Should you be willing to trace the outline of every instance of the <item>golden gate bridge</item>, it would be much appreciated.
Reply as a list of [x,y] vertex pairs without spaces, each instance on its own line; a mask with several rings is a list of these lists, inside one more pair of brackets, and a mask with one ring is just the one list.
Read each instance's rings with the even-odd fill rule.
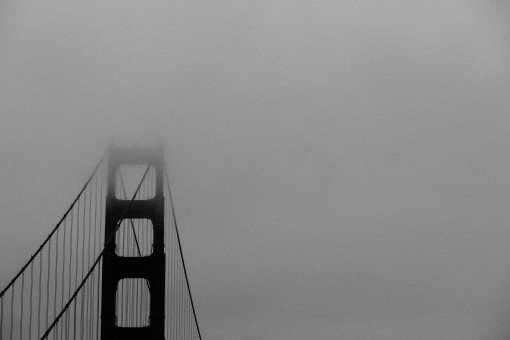
[[185,265],[162,146],[143,148],[125,148],[112,144],[102,156],[92,173],[62,217],[28,260],[0,293],[0,339],[171,339],[202,340]]

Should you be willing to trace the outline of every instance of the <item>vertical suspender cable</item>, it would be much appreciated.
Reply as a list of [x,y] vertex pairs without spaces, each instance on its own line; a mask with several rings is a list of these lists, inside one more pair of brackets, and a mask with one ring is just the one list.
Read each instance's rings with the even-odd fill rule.
[[[101,322],[100,314],[100,310],[101,292],[102,294],[100,283],[101,285],[102,267],[102,262],[100,262],[98,266],[97,285],[97,311],[96,320],[97,324],[96,331],[96,339],[99,339],[100,322]],[[101,235],[103,235],[103,230],[102,226],[104,221],[102,213],[103,212],[102,208],[103,204],[103,187],[104,175],[105,174],[101,173],[100,182],[100,189],[99,212],[99,218],[100,220],[98,237],[99,247],[100,250],[101,239]]]
[[3,329],[4,331],[3,324],[3,313],[3,297],[4,296],[0,297],[0,340],[4,339],[3,338]]
[[[173,261],[173,283],[172,285],[174,301],[173,305],[174,311],[174,322],[175,336],[174,336],[177,340],[179,337],[179,309],[178,311],[179,303],[178,299],[177,280],[177,250],[175,244],[175,242],[172,242],[172,249],[173,257],[172,255]],[[171,232],[174,234],[174,230]],[[175,237],[173,234],[174,238],[175,240]]]
[[49,308],[50,288],[49,286],[50,282],[50,270],[51,250],[51,238],[48,244],[50,246],[48,247],[47,260],[47,271],[46,290],[46,320],[45,327],[47,327],[48,323],[49,312]]
[[21,278],[21,291],[20,295],[21,301],[21,308],[20,325],[19,330],[20,336],[20,340],[22,340],[23,336],[22,337],[23,327],[23,308],[24,284],[24,273],[22,273]]
[[86,215],[87,205],[86,207],[87,199],[87,189],[84,193],[83,205],[82,222],[82,244],[81,265],[81,274],[80,278],[83,279],[84,272],[85,258],[85,242],[86,236],[85,238],[86,229],[85,231],[86,222],[85,217],[86,219]]
[[88,219],[88,237],[87,244],[88,249],[87,260],[87,269],[90,265],[91,247],[91,237],[92,223],[91,219],[92,201],[92,187],[90,187],[89,192],[89,200]]
[[[185,339],[185,323],[184,304],[184,291],[182,273],[181,274],[181,279],[179,280],[180,292],[181,296],[180,299],[181,309],[180,313],[181,317],[181,325],[182,335],[182,339]],[[182,263],[182,257],[181,259],[181,265]]]
[[79,243],[80,227],[79,223],[80,219],[79,220],[80,214],[80,206],[79,201],[77,207],[76,228],[76,243],[75,247],[76,251],[75,266],[75,279],[74,284],[75,286],[78,284],[78,280],[79,260],[79,255],[80,257],[79,250]]
[[87,336],[86,339],[91,339],[91,335],[93,331],[93,323],[92,316],[94,312],[93,309],[93,303],[94,299],[93,296],[95,280],[95,272],[92,272],[90,279],[87,284],[88,285],[87,302],[88,310],[86,318],[87,318],[87,325],[86,332]]
[[73,302],[74,306],[73,310],[73,339],[76,339],[76,304],[76,299],[74,299]]
[[54,317],[56,316],[57,304],[57,295],[58,285],[57,287],[58,279],[58,274],[57,267],[58,269],[59,249],[59,232],[57,229],[56,238],[56,254],[55,265],[55,269],[54,274],[55,272],[54,283],[54,298],[53,311]]
[[[68,275],[68,288],[69,286],[68,293],[68,299],[70,298],[71,294],[72,273],[72,269],[73,249],[73,231],[74,217],[74,213],[75,212],[71,211],[70,218],[70,233],[69,246],[70,254],[69,258]],[[68,321],[68,325],[69,327],[69,323]]]
[[63,239],[63,248],[62,267],[62,281],[61,300],[61,307],[63,307],[65,291],[65,269],[66,249],[66,234],[67,224],[65,220],[64,219]]
[[[169,340],[169,327],[170,329],[169,321],[171,317],[169,309],[171,298],[170,300],[169,285],[169,272],[168,267],[169,261],[166,262],[165,292],[166,296],[165,303],[165,312],[166,316],[165,331],[165,337]],[[168,230],[165,230],[165,251],[168,259],[169,243],[169,235]],[[167,204],[165,201],[164,218],[164,225],[166,226],[168,223],[168,213]]]
[[[91,218],[91,211],[92,207],[91,205],[92,191],[92,187],[89,187],[89,196],[88,215],[88,219],[87,226],[88,224],[87,251],[87,269],[90,265],[91,245],[91,231],[92,227]],[[90,318],[89,317],[90,310],[90,306],[89,302],[91,291],[90,292],[91,287],[90,283],[87,283],[87,287],[85,295],[86,295],[87,299],[86,301],[85,316],[86,323],[85,334],[88,335]],[[93,275],[92,278],[93,280]]]
[[[98,182],[96,177],[95,181],[94,192],[93,198],[94,196],[94,219],[93,226],[94,224],[93,251],[93,255],[92,259],[96,257],[96,245],[98,236],[97,231],[97,197],[98,193],[97,192]],[[91,307],[90,324],[91,322],[90,336],[92,339],[94,332],[95,320],[93,317],[97,312],[94,304],[96,291],[95,281],[92,285],[92,290],[90,302],[92,309]],[[92,279],[94,282],[95,276],[93,275]]]
[[[77,207],[76,228],[76,241],[75,246],[76,250],[75,267],[75,277],[74,286],[76,287],[78,285],[79,255],[80,257],[79,250],[79,246],[80,224],[79,225],[80,218],[80,203],[79,201]],[[76,334],[77,312],[77,302],[75,299],[73,309],[74,309],[73,322],[73,339],[76,339]]]
[[81,302],[80,311],[80,327],[79,329],[80,339],[83,339],[84,329],[84,305],[86,288],[80,291]]
[[70,320],[70,313],[67,313],[65,319],[65,339],[70,339],[69,333],[70,331],[70,324],[69,326]]
[[10,324],[10,339],[14,338],[13,337],[13,328],[14,310],[14,299],[15,289],[15,285],[12,286],[11,303],[11,307]]
[[[87,190],[85,190],[84,195],[83,203],[82,224],[82,242],[81,265],[81,273],[80,280],[83,280],[85,261],[85,246],[86,222],[85,222],[87,206],[86,207],[87,199]],[[80,338],[83,338],[84,316],[84,291],[82,291],[80,295],[81,295],[80,314]]]
[[96,284],[98,289],[97,296],[97,301],[96,305],[97,309],[96,320],[97,323],[96,328],[96,339],[99,339],[100,321],[100,292],[101,294],[100,284],[101,274],[102,264],[100,261],[98,268],[97,282]]
[[[33,264],[31,264],[30,269],[30,291],[29,300],[30,298],[29,307],[29,318],[28,333],[29,339],[31,339],[32,323],[32,311],[33,291]],[[2,328],[0,324],[0,334]],[[0,340],[1,340],[1,336],[0,335]]]
[[41,293],[42,279],[42,256],[40,256],[39,259],[40,266],[39,269],[39,275],[38,298],[38,328],[38,338],[40,335],[40,321],[41,303],[41,299],[42,291]]
[[[92,260],[96,255],[92,253],[92,249],[95,249],[93,240],[91,245],[91,235],[93,226],[96,221],[92,222],[92,208],[93,210],[92,201],[93,194],[92,189],[93,189],[92,185],[90,189],[89,202],[88,227],[89,228],[88,243],[88,249],[87,268],[91,267],[90,266],[91,256],[92,254]],[[92,331],[92,320],[91,316],[93,304],[92,306],[94,285],[90,283],[94,281],[94,272],[91,278],[91,282],[88,283],[88,292],[87,297],[88,295],[87,306],[87,335],[89,339]],[[94,207],[95,210],[95,204]]]
[[[77,206],[76,229],[76,233],[75,254],[76,252],[75,259],[75,265],[74,286],[78,286],[78,272],[79,246],[79,241],[80,227],[79,223],[80,219],[79,220],[80,214],[80,202],[78,202]],[[73,320],[72,324],[73,328],[73,339],[76,339],[76,334],[77,304],[75,299],[73,302]]]
[[[183,304],[182,301],[182,291],[181,286],[182,280],[182,276],[180,268],[180,261],[177,262],[179,269],[177,273],[178,274],[178,278],[177,285],[179,299],[178,302],[179,309],[178,307],[179,323],[179,338],[183,338],[184,334],[183,335],[182,318],[183,320],[182,314],[183,316],[182,309]],[[178,247],[176,246],[177,257],[178,255]]]

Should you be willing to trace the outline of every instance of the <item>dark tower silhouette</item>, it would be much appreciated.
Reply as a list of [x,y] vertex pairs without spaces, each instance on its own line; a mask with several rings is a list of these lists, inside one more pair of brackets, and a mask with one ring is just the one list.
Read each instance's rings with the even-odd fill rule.
[[[101,317],[101,340],[119,339],[131,339],[164,340],[165,302],[165,264],[164,241],[164,219],[163,172],[164,166],[163,151],[161,147],[142,149],[123,148],[118,146],[110,146],[108,172],[108,186],[106,200],[105,225],[105,252],[103,257],[102,278]],[[142,327],[120,327],[116,321],[116,293],[119,281],[123,279],[145,279],[150,293],[150,309],[149,324]],[[151,255],[140,257],[123,257],[116,254],[117,243],[114,237],[111,243],[106,243],[123,219],[148,219],[152,222],[153,232],[153,246]],[[142,200],[136,199],[131,202],[131,196],[124,200],[116,198],[116,175],[118,168],[122,165],[136,165],[134,164],[153,166],[156,174],[155,179],[156,190],[153,198]]]

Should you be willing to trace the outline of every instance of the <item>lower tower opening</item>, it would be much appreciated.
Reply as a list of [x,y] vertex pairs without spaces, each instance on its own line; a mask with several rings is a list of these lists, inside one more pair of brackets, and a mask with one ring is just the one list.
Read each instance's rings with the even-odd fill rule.
[[141,327],[148,326],[150,322],[150,298],[149,283],[146,279],[140,278],[127,278],[125,279],[121,279],[118,283],[116,295],[116,326],[121,327]]

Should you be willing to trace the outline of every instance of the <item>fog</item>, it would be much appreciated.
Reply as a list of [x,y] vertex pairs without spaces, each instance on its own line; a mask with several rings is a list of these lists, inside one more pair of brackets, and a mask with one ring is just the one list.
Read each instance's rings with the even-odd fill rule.
[[510,7],[502,2],[486,0],[376,1],[149,1],[3,0],[0,4],[0,283],[2,289],[34,251],[71,203],[110,141],[126,145],[164,143],[190,282],[204,340],[410,339],[499,340],[510,338],[510,75]]

